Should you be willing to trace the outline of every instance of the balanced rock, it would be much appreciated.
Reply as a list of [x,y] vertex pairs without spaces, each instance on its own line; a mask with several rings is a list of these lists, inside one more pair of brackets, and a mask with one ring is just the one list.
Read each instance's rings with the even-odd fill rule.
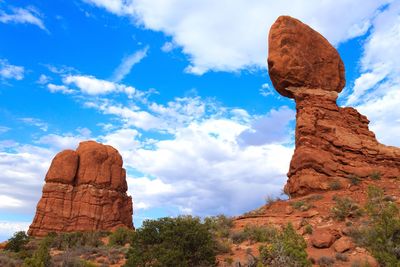
[[268,60],[269,74],[276,90],[281,94],[295,99],[297,112],[296,116],[295,151],[291,161],[285,192],[293,196],[302,195],[321,190],[327,190],[333,187],[344,186],[350,183],[351,178],[367,178],[371,176],[378,176],[382,178],[395,178],[400,177],[400,149],[380,144],[376,139],[375,134],[368,129],[369,120],[355,109],[350,107],[338,107],[336,100],[345,83],[343,63],[337,51],[320,34],[298,20],[287,16],[283,16],[278,18],[271,28],[269,36],[269,56]]
[[127,189],[126,174],[121,156],[117,150],[110,146],[91,141],[80,142],[77,151],[65,150],[57,154],[53,160],[46,176],[42,196],[37,206],[36,214],[28,232],[31,236],[43,236],[51,232],[62,232],[108,230],[113,230],[119,227],[133,228],[132,217],[132,198],[126,194]]
[[293,92],[287,89],[288,87],[299,88],[322,89],[337,92],[341,92],[345,84],[345,80],[344,65],[336,49],[320,34],[305,24],[296,19],[286,16],[280,16],[271,27],[269,35],[269,46],[268,67],[271,79],[274,86],[277,91],[284,96],[294,98]]

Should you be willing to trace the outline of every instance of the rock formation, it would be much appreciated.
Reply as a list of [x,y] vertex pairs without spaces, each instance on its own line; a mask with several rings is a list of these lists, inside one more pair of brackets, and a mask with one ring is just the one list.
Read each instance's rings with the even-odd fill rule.
[[368,127],[369,120],[355,109],[350,107],[338,107],[336,101],[338,96],[345,84],[344,65],[338,53],[323,36],[298,20],[287,16],[280,16],[270,29],[269,38],[269,50],[268,65],[270,77],[276,90],[283,96],[294,98],[297,112],[296,123],[295,151],[291,161],[285,192],[293,196],[307,194],[314,191],[331,189],[335,187],[348,185],[352,179],[379,178],[400,178],[400,149],[380,144]]
[[132,198],[126,194],[127,189],[126,174],[121,156],[117,150],[110,146],[91,141],[80,142],[76,151],[70,150],[65,150],[57,154],[53,160],[46,176],[42,196],[37,206],[36,214],[28,232],[31,236],[43,236],[51,232],[61,232],[107,230],[112,230],[118,227],[124,227],[133,228],[132,217]]

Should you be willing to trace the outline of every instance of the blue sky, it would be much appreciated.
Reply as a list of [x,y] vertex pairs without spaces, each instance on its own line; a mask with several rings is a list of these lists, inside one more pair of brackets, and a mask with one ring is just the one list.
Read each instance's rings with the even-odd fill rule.
[[279,96],[272,87],[266,68],[268,29],[279,15],[287,14],[299,18],[319,31],[338,48],[346,67],[347,86],[339,98],[340,105],[354,106],[371,120],[371,126],[380,142],[400,146],[400,96],[399,92],[400,76],[400,1],[318,1],[212,1],[140,0],[10,1],[0,0],[0,239],[7,238],[14,230],[25,229],[32,219],[50,161],[59,150],[77,147],[80,141],[90,139],[113,145],[121,152],[128,175],[129,194],[133,196],[135,225],[140,225],[143,219],[187,213],[202,216],[220,214],[237,215],[262,205],[266,196],[278,196],[286,180],[286,174],[293,149],[295,108],[293,101]]

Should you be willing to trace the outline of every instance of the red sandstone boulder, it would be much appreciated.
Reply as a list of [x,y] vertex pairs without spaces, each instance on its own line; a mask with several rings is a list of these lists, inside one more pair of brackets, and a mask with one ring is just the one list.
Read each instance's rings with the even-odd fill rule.
[[339,239],[333,244],[333,246],[334,250],[339,253],[342,253],[351,249],[354,248],[354,243],[353,243],[351,238],[347,237],[343,237]]
[[330,91],[341,92],[345,84],[344,64],[335,48],[320,34],[302,22],[289,16],[280,16],[272,26],[269,33],[269,47],[268,66],[270,77],[275,88],[281,95],[293,98],[294,97],[291,91],[287,90],[288,87],[304,87],[313,89],[318,88]]
[[78,155],[75,151],[71,150],[64,150],[56,155],[52,162],[50,167],[46,175],[45,182],[56,182],[68,184],[72,184],[73,183],[78,166]]
[[330,231],[326,229],[316,229],[318,230],[314,231],[311,237],[311,242],[314,247],[319,248],[328,248],[334,243],[337,238],[337,236]]
[[76,152],[71,150],[66,150],[59,153],[54,158],[47,174],[42,196],[37,206],[35,217],[29,229],[28,234],[34,236],[43,236],[51,232],[62,232],[108,230],[113,230],[119,227],[133,228],[132,217],[132,199],[127,194],[126,172],[122,167],[122,158],[115,148],[90,141],[80,143]]

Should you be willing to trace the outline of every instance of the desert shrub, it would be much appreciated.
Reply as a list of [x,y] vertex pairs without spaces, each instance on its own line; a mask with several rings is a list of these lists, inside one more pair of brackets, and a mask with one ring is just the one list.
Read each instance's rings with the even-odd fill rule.
[[340,181],[336,180],[334,180],[330,182],[329,185],[329,189],[332,190],[340,190],[342,187],[342,183],[341,185]]
[[351,267],[371,267],[371,265],[366,259],[362,261],[360,260],[355,260],[353,263],[352,261]]
[[363,240],[364,245],[368,248],[381,265],[386,266],[398,266],[400,259],[400,212],[396,204],[390,201],[385,201],[385,196],[383,190],[374,186],[368,186],[368,200],[366,205],[366,209],[371,219],[370,226],[360,230],[360,232],[366,236]]
[[266,245],[260,246],[259,266],[286,266],[290,267],[299,266],[311,266],[311,262],[307,259],[307,255],[306,250],[307,245],[305,241],[301,235],[297,234],[292,225],[290,223]]
[[24,231],[21,231],[14,233],[13,238],[12,236],[9,240],[8,238],[8,242],[5,247],[5,250],[14,251],[12,252],[17,252],[21,251],[24,247],[29,241],[29,238]]
[[362,215],[362,211],[359,206],[350,199],[351,198],[345,197],[337,197],[333,200],[335,200],[335,204],[332,208],[331,211],[333,215],[333,217],[337,219],[338,220],[342,221],[349,217],[354,217],[352,218],[358,217]]
[[313,229],[311,225],[309,224],[307,224],[304,229],[304,233],[307,234],[312,234],[313,233]]
[[21,259],[14,257],[16,256],[12,254],[14,253],[4,252],[0,251],[0,266],[14,267],[21,266],[23,261]]
[[225,258],[224,263],[225,261],[228,265],[232,265],[234,261],[233,258],[229,257],[227,258]]
[[213,266],[215,263],[215,244],[208,226],[200,221],[198,217],[185,216],[181,216],[176,218],[163,218],[156,220],[150,220],[144,221],[143,226],[137,230],[133,235],[130,248],[127,254],[127,260],[125,266],[131,266],[140,267],[144,266],[163,267],[205,266]]
[[243,231],[245,236],[247,240],[250,240],[256,242],[269,242],[273,239],[275,238],[278,233],[278,231],[275,227],[271,226],[256,226],[246,225]]
[[381,177],[381,173],[379,171],[375,171],[373,172],[369,175],[371,179],[375,180],[379,180]]
[[335,259],[331,257],[325,256],[320,257],[317,261],[317,264],[322,267],[328,267],[333,266],[334,262],[335,264]]
[[265,204],[268,206],[280,200],[280,198],[278,197],[266,196],[265,199]]
[[353,174],[347,176],[347,178],[351,181],[349,182],[353,185],[358,185],[361,181],[360,177],[356,175],[351,175]]
[[320,200],[324,198],[323,195],[317,194],[316,195],[312,195],[308,197],[304,200],[309,201],[311,201],[309,202]]
[[337,253],[336,252],[335,257],[336,260],[345,262],[348,261],[348,256],[346,254],[342,253]]
[[50,266],[51,261],[51,257],[49,251],[54,237],[50,236],[48,236],[41,241],[37,250],[33,253],[32,257],[28,258],[25,259],[24,264],[25,267],[45,267]]
[[207,217],[204,219],[204,223],[210,230],[213,236],[217,237],[218,238],[225,238],[229,237],[230,233],[230,229],[231,229],[233,225],[233,221],[232,218],[227,217],[224,215],[219,215],[217,216]]
[[49,235],[54,237],[51,246],[55,248],[64,250],[73,248],[86,246],[91,247],[98,247],[102,245],[101,237],[105,234],[101,232],[70,232],[72,233],[51,234]]
[[125,228],[126,227],[119,227],[121,228],[117,228],[114,232],[110,234],[109,239],[109,244],[112,246],[122,246],[128,243],[130,240],[133,234],[133,230]]
[[298,210],[305,211],[310,210],[308,209],[312,208],[312,205],[306,201],[298,201],[291,203],[292,207]]
[[232,241],[229,239],[222,239],[220,240],[216,240],[215,242],[216,246],[215,249],[218,254],[223,254],[232,252],[231,251]]
[[227,253],[231,252],[231,248],[232,242],[229,238],[231,233],[231,229],[233,225],[233,221],[232,218],[227,217],[224,215],[219,215],[217,216],[207,217],[203,220],[205,225],[209,230],[214,240],[215,246],[215,250],[219,253]]
[[230,236],[231,239],[234,244],[239,244],[243,242],[248,238],[246,233],[243,232],[245,231],[240,231],[238,232],[233,232]]

